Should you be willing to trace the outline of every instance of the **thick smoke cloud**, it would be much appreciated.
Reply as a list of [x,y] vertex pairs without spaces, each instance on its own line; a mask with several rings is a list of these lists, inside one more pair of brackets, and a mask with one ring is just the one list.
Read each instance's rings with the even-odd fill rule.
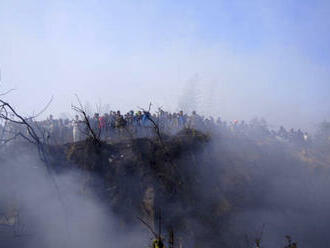
[[[246,178],[244,189],[237,190],[235,183],[231,184],[224,183],[225,191],[235,195],[243,195],[242,200],[244,204],[235,209],[228,222],[224,236],[229,247],[247,247],[246,238],[251,242],[261,237],[263,247],[283,247],[286,243],[285,235],[289,235],[298,242],[299,247],[311,247],[326,246],[330,244],[330,239],[326,232],[330,227],[330,201],[328,195],[330,186],[329,179],[329,173],[327,165],[320,166],[314,157],[313,161],[306,161],[306,157],[301,154],[301,150],[295,146],[280,142],[270,144],[257,145],[243,137],[230,138],[223,136],[213,140],[212,144],[208,147],[206,156],[210,156],[210,151],[219,152],[214,158],[214,166],[223,170],[229,175],[228,171],[232,171],[233,175],[243,175],[242,179]],[[204,193],[208,194],[210,188],[206,188]],[[229,153],[231,159],[225,160]],[[209,185],[207,181],[205,185]]]
[[120,222],[109,210],[103,202],[91,192],[87,190],[84,184],[88,176],[76,171],[67,172],[56,176],[56,186],[40,161],[34,156],[30,154],[24,154],[17,158],[13,158],[6,162],[1,164],[0,212],[6,214],[10,222],[6,222],[1,218],[0,242],[2,247],[25,247],[29,248],[38,247],[56,248],[61,247],[98,247],[102,248],[109,247],[125,247],[142,246],[149,240],[149,236],[137,226],[123,230]]
[[[285,235],[289,235],[301,245],[310,248],[330,243],[330,238],[325,234],[329,229],[330,217],[329,213],[330,201],[327,196],[329,187],[329,173],[327,165],[316,160],[323,158],[318,155],[319,147],[316,142],[310,145],[308,155],[301,153],[304,145],[263,136],[264,128],[255,126],[245,133],[233,132],[228,129],[211,130],[210,142],[201,147],[182,151],[184,155],[175,161],[180,167],[179,174],[186,178],[184,195],[178,195],[175,201],[169,202],[160,194],[156,186],[155,196],[163,208],[165,222],[184,223],[187,232],[179,233],[186,245],[196,245],[200,242],[218,242],[225,247],[246,247],[246,235],[251,240],[257,238],[264,225],[262,240],[263,245],[270,248],[281,247],[285,244]],[[72,171],[56,174],[57,190],[52,179],[38,159],[30,153],[10,152],[2,158],[0,200],[1,212],[6,212],[11,220],[20,213],[20,223],[14,239],[10,230],[1,226],[1,239],[9,247],[18,247],[23,243],[28,247],[56,247],[60,246],[75,247],[120,247],[143,246],[149,243],[148,235],[135,224],[130,228],[123,228],[118,216],[112,213],[105,204],[105,200],[92,192],[87,184],[89,177],[94,177],[91,172]],[[119,171],[114,177],[115,186],[122,186],[121,196],[136,198],[136,190],[140,174],[132,173],[149,167],[148,160],[138,162],[136,155],[130,157],[134,159],[124,162],[125,155],[122,163],[118,160],[117,167]],[[132,213],[135,209],[127,205],[120,210]],[[167,166],[161,163],[153,165],[154,170],[161,170],[158,165]],[[151,180],[160,183],[160,179],[152,175]],[[147,148],[143,157],[147,157],[149,152]],[[220,221],[214,224],[214,215]],[[166,196],[166,189],[162,191]]]

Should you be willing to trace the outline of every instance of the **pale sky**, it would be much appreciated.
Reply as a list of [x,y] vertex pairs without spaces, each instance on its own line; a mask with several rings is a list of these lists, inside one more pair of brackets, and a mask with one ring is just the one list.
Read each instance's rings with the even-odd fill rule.
[[245,1],[182,0],[178,1],[164,0],[115,1],[109,0],[62,0],[32,0],[28,1],[0,0],[0,50],[1,90],[16,88],[7,98],[23,113],[28,114],[39,111],[53,95],[54,100],[47,113],[72,113],[71,103],[75,103],[75,93],[84,102],[88,102],[93,106],[100,104],[124,111],[147,106],[151,100],[155,107],[159,106],[175,111],[190,104],[203,114],[221,115],[226,120],[241,119],[248,120],[256,116],[263,117],[275,125],[283,124],[289,127],[310,127],[323,120],[330,119],[330,33],[330,1],[293,0],[279,1],[255,0]]

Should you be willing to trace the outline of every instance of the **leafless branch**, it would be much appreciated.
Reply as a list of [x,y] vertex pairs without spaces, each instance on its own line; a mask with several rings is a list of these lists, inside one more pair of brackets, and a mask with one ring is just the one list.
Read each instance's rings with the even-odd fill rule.
[[40,115],[46,111],[51,104],[54,98],[54,97],[53,95],[49,101],[41,111],[38,112],[40,113],[38,113],[32,117],[30,118],[34,118],[33,119],[40,116]]
[[[20,136],[37,147],[40,159],[45,165],[49,176],[56,190],[58,199],[64,210],[65,218],[67,222],[67,215],[65,205],[60,193],[60,191],[55,178],[55,174],[52,168],[50,160],[50,155],[48,147],[44,139],[40,138],[32,125],[27,118],[25,118],[16,111],[9,103],[4,101],[0,99],[0,119],[16,124],[23,126],[27,131],[28,136],[23,134],[19,132],[13,136],[17,135],[16,137]],[[31,117],[30,119],[32,122],[33,120]],[[47,108],[50,103],[46,106]],[[68,225],[65,226],[68,228]]]
[[89,119],[82,105],[78,96],[76,95],[77,100],[80,107],[79,107],[72,105],[72,109],[82,116],[84,120],[84,122],[86,126],[89,131],[90,134],[89,135],[96,144],[101,145],[102,143],[100,139],[100,133],[98,134],[97,135],[91,126]]
[[5,92],[0,94],[0,97],[4,96],[12,92],[13,91],[15,91],[15,89],[11,89]]
[[157,234],[151,226],[141,218],[137,216],[137,219],[145,225],[150,231],[154,236],[157,240],[158,236]]

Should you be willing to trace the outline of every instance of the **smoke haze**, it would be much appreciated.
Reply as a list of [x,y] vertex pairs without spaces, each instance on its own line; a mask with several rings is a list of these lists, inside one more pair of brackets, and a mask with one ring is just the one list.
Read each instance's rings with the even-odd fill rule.
[[329,104],[329,37],[327,33],[330,24],[327,12],[330,4],[326,1],[280,1],[276,2],[236,1],[229,3],[225,1],[188,1],[175,2],[169,1],[131,1],[124,3],[116,1],[31,1],[27,3],[3,0],[0,4],[0,63],[3,87],[16,88],[17,92],[7,97],[26,113],[39,110],[41,102],[46,103],[53,94],[55,99],[48,113],[70,112],[70,105],[75,99],[74,94],[91,103],[98,101],[109,104],[114,109],[129,110],[138,106],[146,106],[150,101],[169,110],[178,110],[182,105],[182,98],[191,81],[198,75],[196,86],[199,90],[199,110],[206,114],[220,115],[226,119],[250,119],[256,116],[263,117],[275,124],[312,129],[316,123],[328,118],[330,113]]

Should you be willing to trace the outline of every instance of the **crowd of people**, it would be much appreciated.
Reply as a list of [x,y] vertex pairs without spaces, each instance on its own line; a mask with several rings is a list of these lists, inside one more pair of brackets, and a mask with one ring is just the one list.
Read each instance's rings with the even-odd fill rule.
[[[245,136],[256,139],[274,138],[285,142],[304,143],[310,142],[311,138],[308,133],[292,129],[288,131],[284,127],[280,127],[277,131],[269,129],[265,121],[256,119],[248,123],[244,121],[239,121],[235,120],[230,122],[224,121],[220,118],[215,119],[211,117],[206,118],[198,114],[194,110],[191,114],[187,114],[182,111],[173,113],[167,112],[160,109],[155,114],[148,111],[133,111],[123,114],[119,111],[112,111],[101,115],[97,112],[92,116],[82,116],[76,115],[73,120],[65,119],[56,119],[51,115],[45,120],[32,123],[43,138],[48,139],[48,143],[59,144],[74,142],[78,142],[85,139],[92,133],[104,141],[114,141],[123,138],[133,138],[150,137],[156,134],[157,128],[160,133],[169,135],[174,134],[185,128],[194,130],[198,130],[207,133],[218,133],[226,135],[236,135]],[[16,133],[24,127],[10,123],[0,126],[2,136],[9,133],[10,134]],[[24,130],[19,131],[24,133]]]

